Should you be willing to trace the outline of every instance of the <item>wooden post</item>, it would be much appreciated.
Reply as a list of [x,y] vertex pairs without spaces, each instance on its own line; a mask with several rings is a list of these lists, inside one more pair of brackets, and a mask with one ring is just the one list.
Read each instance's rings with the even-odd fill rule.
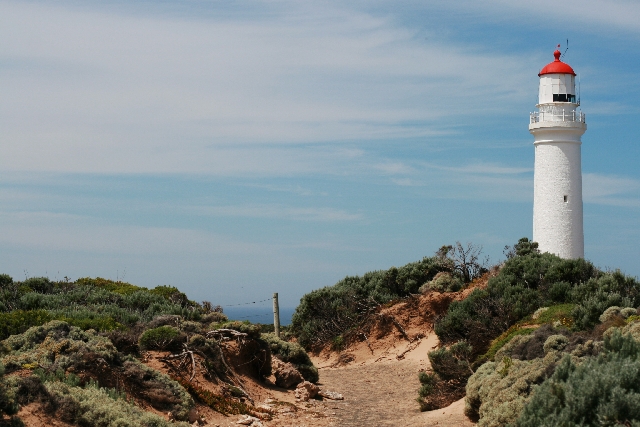
[[275,333],[278,338],[280,338],[280,327],[279,310],[278,297],[278,293],[274,293],[273,296],[273,303],[274,323],[274,327]]

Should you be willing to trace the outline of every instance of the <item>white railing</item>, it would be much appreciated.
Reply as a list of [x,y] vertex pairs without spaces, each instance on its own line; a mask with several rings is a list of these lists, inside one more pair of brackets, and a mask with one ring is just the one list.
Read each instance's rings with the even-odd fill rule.
[[582,112],[573,111],[569,112],[565,112],[564,109],[561,114],[555,114],[548,112],[540,111],[542,112],[534,112],[530,113],[530,123],[549,122],[576,122],[585,123],[585,114]]

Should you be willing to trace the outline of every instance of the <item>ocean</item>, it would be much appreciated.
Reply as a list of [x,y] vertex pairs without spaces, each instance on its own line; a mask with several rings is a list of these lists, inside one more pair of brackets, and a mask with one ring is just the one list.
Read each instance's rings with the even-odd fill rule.
[[[238,306],[236,307],[224,307],[223,310],[224,314],[231,320],[248,320],[252,323],[273,324],[273,310],[272,306],[261,306],[257,307],[245,306]],[[295,310],[295,307],[280,307],[280,323],[282,326],[286,326],[290,325],[292,316]]]

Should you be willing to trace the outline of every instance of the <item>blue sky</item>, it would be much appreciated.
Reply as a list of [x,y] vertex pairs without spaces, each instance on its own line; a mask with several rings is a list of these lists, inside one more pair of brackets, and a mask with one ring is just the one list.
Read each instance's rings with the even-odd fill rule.
[[570,42],[565,59],[580,75],[582,107],[589,127],[582,140],[585,226],[585,256],[599,266],[640,276],[639,94],[640,68],[640,3],[628,1],[513,2],[496,0],[484,2],[383,1],[353,2],[245,1],[0,1],[0,270],[18,279],[45,275],[52,278],[96,276],[125,280],[141,286],[175,285],[195,299],[226,305],[264,299],[279,291],[282,306],[295,306],[303,294],[351,275],[400,265],[432,255],[440,246],[458,241],[479,244],[494,263],[503,259],[502,247],[532,233],[533,139],[528,132],[528,115],[537,101],[538,70],[551,61],[556,44]]

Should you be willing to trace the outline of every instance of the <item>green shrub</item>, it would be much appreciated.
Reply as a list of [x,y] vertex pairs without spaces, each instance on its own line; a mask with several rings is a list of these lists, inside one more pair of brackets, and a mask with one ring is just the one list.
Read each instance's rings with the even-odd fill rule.
[[13,280],[12,277],[6,274],[0,274],[0,289],[5,288],[13,284]]
[[[450,306],[447,314],[436,322],[435,330],[442,342],[446,343],[461,340],[468,340],[478,352],[486,350],[492,340],[510,327],[542,307],[547,306],[561,306],[565,304],[576,304],[567,320],[574,319],[576,327],[583,329],[593,325],[594,313],[596,322],[598,317],[606,307],[636,295],[640,287],[635,280],[627,278],[618,273],[607,275],[600,272],[590,263],[581,259],[563,259],[548,253],[541,254],[527,250],[525,255],[515,255],[506,262],[497,276],[490,279],[486,290],[476,290],[463,301],[454,301]],[[622,297],[620,292],[624,292],[627,297]],[[588,303],[589,297],[594,300]]]
[[27,287],[34,292],[41,293],[48,293],[52,292],[54,288],[54,284],[48,278],[44,277],[39,277],[37,278],[30,278],[25,280],[22,284]]
[[472,352],[472,347],[466,342],[462,341],[453,345],[448,349],[444,347],[428,353],[428,357],[430,361],[432,370],[441,378],[446,380],[453,379],[461,379],[466,380],[472,373],[470,365],[470,361]]
[[114,362],[118,355],[117,350],[107,338],[100,336],[94,331],[83,331],[76,327],[72,327],[65,322],[54,320],[40,326],[33,327],[22,334],[14,335],[3,341],[7,354],[1,358],[2,363],[9,369],[14,370],[20,369],[26,366],[41,366],[47,368],[52,367],[64,370],[72,366],[82,366],[85,362],[85,356],[90,355],[104,359],[108,363]]
[[568,356],[564,358],[551,377],[538,388],[518,419],[517,425],[521,427],[536,427],[545,425],[566,426],[638,425],[640,421],[640,344],[629,335],[623,335],[617,330],[610,337],[605,337],[605,351],[597,357],[588,359],[582,363],[576,363]]
[[261,335],[261,329],[260,325],[252,324],[248,321],[231,321],[220,324],[214,326],[210,328],[210,330],[221,329],[232,329],[241,332],[246,333],[250,338],[259,339]]
[[420,292],[423,293],[429,290],[440,292],[456,292],[463,288],[464,284],[462,278],[449,272],[440,272],[429,282],[424,285],[420,288]]
[[189,344],[190,346],[199,347],[206,345],[206,339],[203,335],[197,334],[193,334],[189,339]]
[[150,290],[150,293],[161,296],[162,297],[173,304],[176,304],[182,307],[190,307],[194,308],[198,305],[194,302],[189,300],[185,294],[179,291],[176,287],[168,286],[158,286]]
[[419,374],[419,379],[421,386],[418,393],[420,398],[424,398],[432,394],[435,389],[435,386],[439,379],[435,373],[429,373],[422,371]]
[[182,385],[168,376],[141,363],[137,359],[130,358],[124,361],[122,375],[126,378],[129,383],[133,385],[138,394],[133,397],[144,399],[156,409],[165,412],[170,411],[177,420],[187,420],[190,409],[194,406],[194,401]]
[[430,281],[439,271],[449,271],[451,267],[438,257],[426,257],[420,261],[408,264],[399,268],[393,267],[387,270],[376,271],[367,273],[362,276],[348,276],[334,285],[313,291],[303,296],[292,318],[291,329],[303,347],[317,346],[332,342],[334,338],[341,335],[347,340],[348,333],[370,313],[373,308],[395,299],[417,293],[420,285]]
[[146,290],[146,288],[136,286],[126,282],[119,281],[115,281],[98,277],[96,278],[84,277],[86,278],[80,278],[75,282],[77,285],[95,287],[104,289],[111,292],[123,295],[131,294],[140,290]]
[[2,419],[4,414],[8,415],[12,415],[18,412],[19,407],[14,395],[8,390],[3,377],[5,371],[4,367],[0,362],[0,419]]
[[543,345],[543,350],[545,354],[554,351],[561,351],[568,345],[569,341],[566,336],[557,334],[549,336]]
[[464,340],[470,343],[477,353],[481,354],[487,350],[491,341],[509,328],[516,320],[509,312],[509,308],[501,298],[491,295],[487,290],[475,289],[467,298],[461,301],[453,301],[448,308],[446,315],[436,321],[434,329],[442,343],[449,343]]
[[144,411],[133,405],[120,399],[114,400],[108,391],[102,388],[92,387],[81,388],[77,387],[72,387],[60,382],[46,383],[47,390],[55,401],[56,414],[62,419],[79,425],[97,427],[160,427],[181,426],[188,427],[188,423],[172,423],[157,415]]
[[295,364],[306,364],[311,365],[312,363],[310,358],[302,346],[297,343],[285,341],[279,338],[274,333],[269,333],[267,334],[262,334],[260,338],[268,343],[272,354],[276,356],[281,360],[285,362],[289,362]]
[[169,326],[162,326],[147,330],[140,336],[139,343],[140,348],[146,350],[167,350],[176,348],[180,344],[181,334],[176,328]]
[[17,310],[5,313],[0,313],[0,340],[6,339],[11,335],[21,334],[33,326],[38,326],[46,323],[52,320],[52,316],[45,310],[30,310],[26,311],[22,310]]
[[481,366],[468,380],[466,388],[465,409],[465,414],[474,419],[478,419],[477,427],[500,427],[512,424],[517,418],[530,397],[530,393],[534,386],[543,382],[550,366],[554,366],[559,357],[559,353],[550,353],[547,357],[535,359],[531,361],[523,361],[506,357],[496,362],[488,362]]
[[583,282],[573,288],[571,293],[571,297],[574,302],[578,304],[572,314],[576,321],[576,327],[580,329],[588,329],[593,327],[599,323],[599,318],[607,308],[612,306],[627,307],[636,307],[640,305],[640,284],[636,279],[624,275],[619,271],[615,271],[597,275],[597,276]]
[[[496,361],[500,360],[505,356],[520,360],[533,360],[537,358],[543,358],[548,351],[545,351],[545,344],[550,336],[556,336],[564,332],[557,329],[551,325],[547,324],[536,329],[532,328],[528,328],[529,334],[531,334],[517,340],[513,340],[496,353]],[[553,346],[550,341],[549,346]],[[548,347],[549,350],[554,347]]]
[[[571,315],[572,312],[576,305],[571,303],[555,305],[547,307],[542,307],[536,312],[541,311],[537,317],[532,316],[530,323],[537,324],[551,324],[555,322],[560,322],[560,324],[568,328],[569,328],[574,324],[574,320]],[[526,318],[523,322],[527,322]]]
[[496,353],[500,350],[507,344],[511,342],[515,337],[520,336],[524,336],[532,334],[536,330],[533,328],[523,328],[518,326],[514,326],[502,334],[497,338],[492,341],[490,346],[488,350],[485,354],[481,359],[484,360],[493,360]]
[[201,323],[205,324],[216,323],[223,323],[228,321],[228,317],[224,314],[220,312],[213,311],[202,316]]

